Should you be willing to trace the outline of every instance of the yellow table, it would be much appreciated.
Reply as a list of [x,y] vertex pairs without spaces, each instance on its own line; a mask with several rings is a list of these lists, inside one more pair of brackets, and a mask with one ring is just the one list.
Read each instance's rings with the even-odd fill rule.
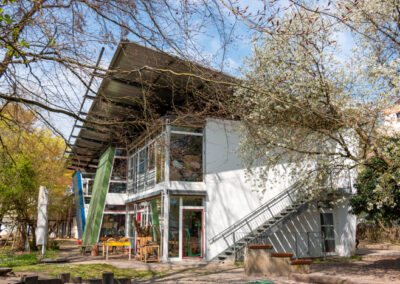
[[131,260],[131,251],[132,247],[131,246],[131,242],[129,241],[107,241],[102,243],[103,245],[103,255],[104,257],[105,246],[106,248],[106,260],[108,260],[109,251],[109,247],[127,246],[129,247],[129,260]]

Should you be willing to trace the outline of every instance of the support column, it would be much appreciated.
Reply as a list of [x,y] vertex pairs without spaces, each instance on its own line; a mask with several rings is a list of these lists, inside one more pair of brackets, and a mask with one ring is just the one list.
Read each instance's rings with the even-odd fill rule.
[[132,237],[132,216],[128,211],[126,212],[125,225],[126,230],[125,232],[125,236],[128,237]]
[[170,146],[171,128],[169,121],[166,127],[166,128],[165,155],[165,179],[166,189],[170,188],[170,168],[169,170],[170,164]]
[[169,214],[170,196],[167,189],[166,191],[165,189],[164,198],[164,221],[163,228],[164,232],[163,245],[162,262],[163,260],[164,262],[168,260],[168,252],[169,232]]

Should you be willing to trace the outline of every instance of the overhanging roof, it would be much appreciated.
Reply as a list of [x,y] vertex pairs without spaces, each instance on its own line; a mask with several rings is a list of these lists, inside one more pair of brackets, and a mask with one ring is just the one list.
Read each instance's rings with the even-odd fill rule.
[[228,86],[219,82],[231,82],[233,78],[225,74],[186,60],[130,42],[124,42],[119,44],[109,67],[107,74],[102,75],[103,79],[89,111],[86,115],[86,122],[77,126],[80,130],[78,136],[72,136],[75,140],[71,148],[70,154],[71,164],[70,168],[86,172],[95,171],[100,154],[110,145],[124,147],[133,141],[146,129],[160,122],[160,117],[171,114],[178,117],[187,115],[194,116],[226,116],[225,104],[226,98],[231,92]]

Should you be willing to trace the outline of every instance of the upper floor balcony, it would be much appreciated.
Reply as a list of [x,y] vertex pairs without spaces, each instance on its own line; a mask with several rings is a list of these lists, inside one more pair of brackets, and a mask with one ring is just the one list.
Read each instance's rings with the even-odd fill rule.
[[189,127],[175,126],[167,124],[153,134],[143,137],[132,146],[128,152],[128,194],[136,194],[155,189],[160,189],[165,187],[175,189],[198,189],[202,187],[204,169],[203,156],[203,127]]

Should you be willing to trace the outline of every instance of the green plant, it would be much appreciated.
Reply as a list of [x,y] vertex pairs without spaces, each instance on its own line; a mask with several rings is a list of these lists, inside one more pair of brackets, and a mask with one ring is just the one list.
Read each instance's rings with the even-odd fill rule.
[[38,257],[36,252],[27,253],[21,254],[16,254],[13,252],[9,251],[9,252],[0,255],[0,267],[13,267],[29,265],[37,264],[39,261]]
[[60,246],[59,248],[59,244],[58,241],[54,240],[49,240],[46,246],[46,249],[53,250],[59,250]]

